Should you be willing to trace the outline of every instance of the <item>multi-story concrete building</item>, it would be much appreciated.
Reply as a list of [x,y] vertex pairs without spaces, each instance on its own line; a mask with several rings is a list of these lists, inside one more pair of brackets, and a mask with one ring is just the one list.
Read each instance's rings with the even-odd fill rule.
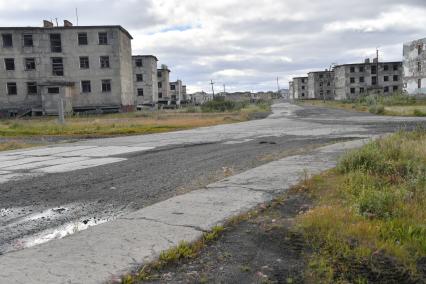
[[370,94],[389,95],[397,91],[401,91],[403,86],[402,79],[402,62],[379,62],[375,58],[372,63],[368,58],[364,63],[348,64],[335,66],[334,70],[335,84],[334,82],[335,92],[335,99],[338,100],[353,99]]
[[307,99],[309,90],[308,89],[308,77],[297,77],[293,78],[293,89],[294,99]]
[[152,55],[138,55],[132,57],[133,61],[133,73],[134,87],[136,98],[136,103],[138,107],[147,106],[155,106],[158,102],[158,86],[157,67],[157,63],[158,59]]
[[170,94],[171,104],[174,105],[180,105],[183,99],[183,88],[182,81],[180,80],[178,80],[174,82],[170,82]]
[[426,96],[426,38],[417,40],[404,44],[403,51],[403,57],[404,55],[403,64],[403,79],[404,87],[406,91],[409,95]]
[[330,100],[334,99],[334,72],[326,70],[322,71],[312,72],[308,73],[308,99],[325,99]]
[[171,103],[170,90],[170,72],[169,68],[165,65],[162,65],[160,69],[157,70],[158,86],[158,100],[159,104],[167,105]]
[[64,21],[64,26],[56,27],[50,22],[44,21],[44,27],[16,27],[0,28],[1,39],[0,52],[0,60],[5,63],[0,65],[0,108],[3,114],[14,115],[24,113],[57,114],[60,100],[65,100],[65,106],[67,110],[81,111],[86,110],[132,110],[135,104],[132,74],[131,43],[132,37],[122,26],[73,26],[69,21]]

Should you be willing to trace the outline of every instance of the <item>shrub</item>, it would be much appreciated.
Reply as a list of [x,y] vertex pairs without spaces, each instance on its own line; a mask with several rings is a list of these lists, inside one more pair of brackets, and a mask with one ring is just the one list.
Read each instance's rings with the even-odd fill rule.
[[373,105],[369,107],[369,112],[374,114],[383,115],[385,113],[385,109],[383,105]]
[[426,112],[419,110],[420,109],[416,109],[415,108],[414,113],[415,116],[424,117],[426,116]]
[[221,98],[217,98],[202,105],[201,108],[202,112],[218,112],[235,111],[240,109],[244,106],[243,105],[242,103],[238,103],[231,101],[226,100]]

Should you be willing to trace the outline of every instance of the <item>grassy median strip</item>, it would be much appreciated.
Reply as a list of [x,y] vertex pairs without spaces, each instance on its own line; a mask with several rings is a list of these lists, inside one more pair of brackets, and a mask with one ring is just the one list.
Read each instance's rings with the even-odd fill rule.
[[376,96],[372,95],[361,97],[355,100],[332,101],[310,100],[301,101],[301,104],[319,106],[364,112],[368,112],[381,115],[402,116],[415,116],[422,117],[426,116],[426,99],[418,99],[401,94],[393,94],[395,95],[383,96]]
[[316,283],[366,283],[382,281],[388,283],[417,283],[426,277],[426,131],[401,132],[368,144],[362,148],[351,152],[344,156],[335,169],[306,181],[303,187],[315,201],[315,207],[298,217],[298,226],[305,236],[313,251],[307,271],[307,278]]
[[89,138],[95,137],[158,133],[189,129],[199,127],[238,122],[249,120],[256,113],[269,111],[269,104],[247,104],[237,107],[232,103],[233,108],[223,110],[219,108],[219,112],[215,112],[209,111],[214,109],[208,109],[204,112],[199,108],[194,107],[189,109],[173,110],[163,110],[151,112],[140,112],[116,114],[84,116],[80,117],[76,116],[67,118],[65,126],[58,124],[56,118],[9,119],[0,121],[0,137],[21,137],[44,136],[72,136]]

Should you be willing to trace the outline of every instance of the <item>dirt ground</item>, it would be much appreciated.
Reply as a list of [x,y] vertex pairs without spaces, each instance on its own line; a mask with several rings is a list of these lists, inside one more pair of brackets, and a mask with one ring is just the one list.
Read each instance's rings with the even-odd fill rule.
[[304,255],[309,252],[304,243],[302,236],[292,231],[293,219],[298,213],[308,209],[311,203],[307,196],[299,194],[290,196],[279,205],[265,210],[255,217],[232,226],[227,226],[226,230],[219,239],[203,249],[196,258],[176,265],[170,265],[154,276],[157,280],[142,282],[145,283],[301,283],[305,280],[303,276],[306,264]]

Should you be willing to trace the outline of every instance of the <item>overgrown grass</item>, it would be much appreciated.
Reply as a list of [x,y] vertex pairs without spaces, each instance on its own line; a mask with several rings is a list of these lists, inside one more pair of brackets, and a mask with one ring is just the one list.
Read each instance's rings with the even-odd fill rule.
[[324,102],[319,100],[308,101],[304,101],[305,104],[323,106],[346,109],[347,110],[353,110],[381,115],[406,116],[426,116],[426,100],[408,96],[401,93],[394,93],[394,94],[387,96],[370,95],[364,96],[354,100],[336,101],[328,101]]
[[0,136],[5,137],[49,136],[66,136],[95,137],[125,135],[158,133],[188,129],[198,127],[245,121],[249,119],[251,112],[263,111],[261,107],[248,105],[236,111],[216,113],[201,113],[196,109],[172,111],[141,112],[92,116],[71,117],[66,119],[66,124],[62,125],[58,124],[56,118],[9,119],[7,120],[0,120]]
[[366,283],[378,275],[392,274],[393,279],[387,280],[396,283],[403,283],[426,277],[421,273],[426,267],[419,267],[419,262],[426,261],[426,131],[419,131],[413,132],[401,132],[394,135],[368,144],[358,150],[350,152],[342,158],[336,169],[309,181],[308,190],[317,201],[316,207],[299,218],[299,225],[314,250],[308,274],[312,276],[314,282],[335,283],[348,281],[352,283]]
[[5,142],[1,143],[0,141],[0,152],[2,151],[6,151],[20,149],[32,147],[39,146],[37,145],[24,143],[22,142]]
[[223,98],[216,98],[213,100],[208,102],[201,106],[201,112],[231,112],[235,111],[252,112],[257,112],[262,111],[266,112],[270,111],[270,107],[271,103],[267,101],[262,100],[252,103],[245,101],[238,102],[226,100]]

